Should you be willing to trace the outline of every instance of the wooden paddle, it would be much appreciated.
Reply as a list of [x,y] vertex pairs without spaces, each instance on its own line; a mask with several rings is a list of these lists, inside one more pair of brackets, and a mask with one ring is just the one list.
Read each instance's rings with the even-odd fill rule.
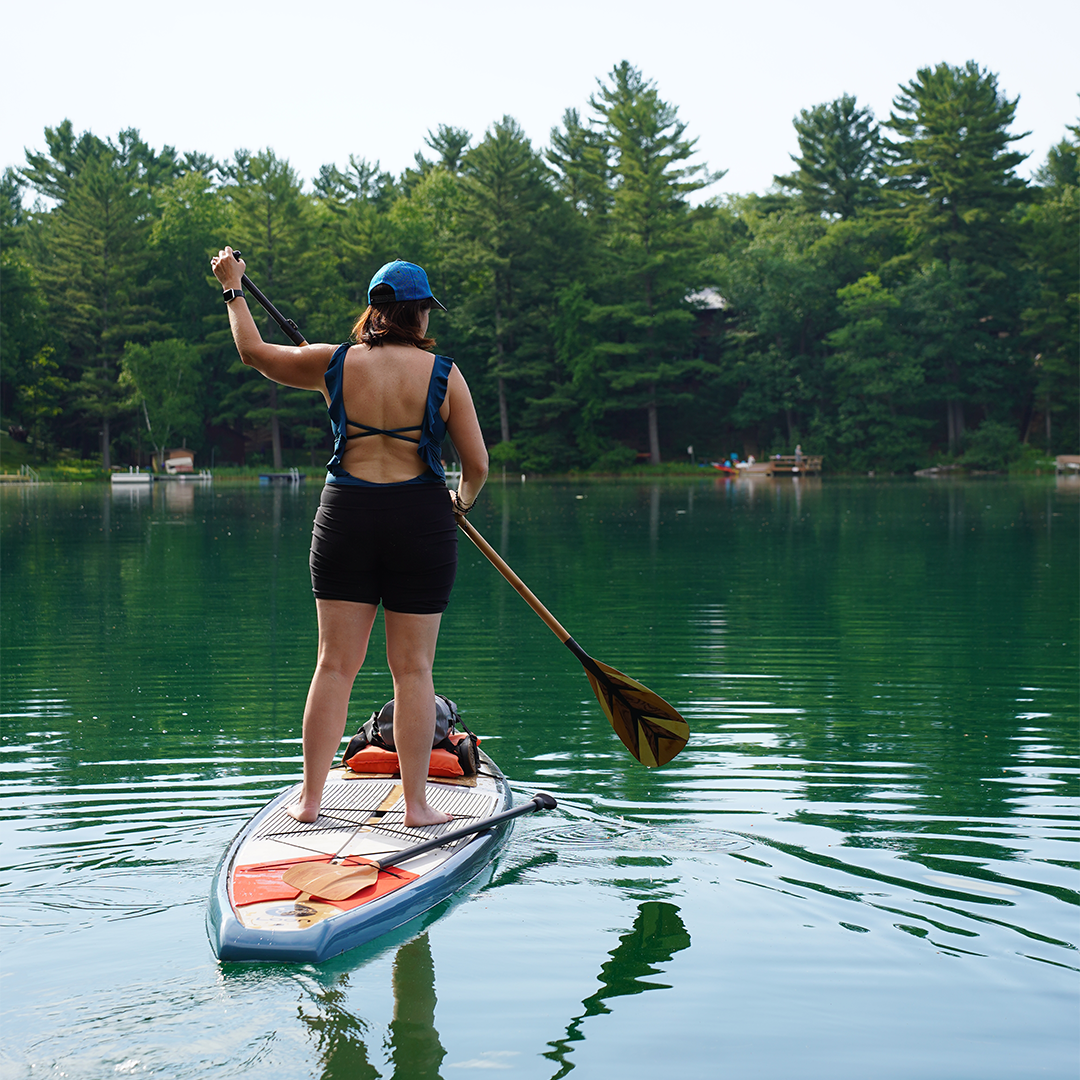
[[677,711],[666,701],[643,685],[615,669],[589,656],[528,588],[501,557],[463,515],[457,514],[457,523],[462,530],[583,665],[594,693],[615,732],[632,755],[641,763],[652,768],[667,763],[683,749],[689,739],[689,726]]
[[344,900],[376,882],[379,871],[401,863],[429,851],[470,835],[485,831],[506,820],[541,809],[554,809],[558,804],[553,797],[545,793],[538,793],[528,802],[476,822],[445,833],[421,843],[389,854],[377,859],[364,859],[360,865],[343,865],[339,863],[301,863],[290,868],[283,874],[283,882],[305,894],[333,901]]

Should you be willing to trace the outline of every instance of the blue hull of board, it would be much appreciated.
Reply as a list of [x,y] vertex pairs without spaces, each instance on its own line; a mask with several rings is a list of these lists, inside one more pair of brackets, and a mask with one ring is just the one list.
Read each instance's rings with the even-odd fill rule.
[[[266,815],[283,806],[296,791],[293,784],[262,809],[239,831],[217,867],[207,912],[207,932],[217,957],[224,961],[246,961],[319,963],[376,939],[420,915],[462,889],[484,871],[508,837],[513,823],[511,818],[470,839],[438,867],[405,886],[378,899],[304,929],[275,930],[246,928],[235,915],[229,895],[229,881],[234,859],[246,836]],[[499,812],[512,806],[512,794],[504,777],[498,773]]]

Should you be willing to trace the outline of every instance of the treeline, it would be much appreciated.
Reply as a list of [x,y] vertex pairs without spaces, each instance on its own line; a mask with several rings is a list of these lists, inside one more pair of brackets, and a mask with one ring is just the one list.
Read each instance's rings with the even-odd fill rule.
[[[797,443],[835,469],[904,471],[945,459],[998,468],[1030,446],[1054,453],[1080,450],[1077,291],[1079,128],[1071,128],[1029,184],[1018,177],[1012,102],[976,63],[922,69],[899,90],[886,123],[850,96],[806,109],[795,120],[800,153],[768,193],[692,203],[690,196],[720,179],[694,160],[694,140],[653,83],[624,61],[600,82],[584,113],[569,108],[544,149],[535,148],[512,117],[504,116],[481,137],[440,124],[406,172],[394,177],[362,157],[322,168],[309,187],[274,150],[237,151],[230,161],[150,147],[131,129],[107,140],[64,123],[45,131],[46,148],[3,174],[0,327],[0,410],[5,425],[44,461],[66,453],[126,464],[182,443],[199,452],[199,462],[322,463],[330,445],[321,398],[270,384],[238,362],[207,256],[226,242],[242,250],[253,279],[313,340],[342,341],[365,302],[366,283],[380,264],[396,256],[421,263],[449,312],[432,319],[440,351],[455,357],[471,385],[495,460],[542,473],[667,460],[790,451]],[[275,326],[256,312],[268,339],[282,340]]]

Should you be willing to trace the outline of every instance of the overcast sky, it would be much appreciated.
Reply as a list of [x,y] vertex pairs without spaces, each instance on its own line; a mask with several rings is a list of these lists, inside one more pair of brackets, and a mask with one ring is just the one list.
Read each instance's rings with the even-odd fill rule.
[[1078,119],[1080,4],[1064,0],[909,0],[901,5],[835,0],[766,3],[550,0],[530,5],[482,0],[387,2],[186,0],[174,7],[146,0],[54,0],[46,5],[13,4],[5,13],[5,82],[0,165],[23,165],[25,148],[45,150],[43,130],[69,117],[76,129],[107,138],[133,126],[155,150],[166,144],[223,158],[239,148],[271,147],[309,181],[323,163],[345,164],[351,152],[396,173],[411,163],[427,132],[441,123],[467,128],[476,138],[505,113],[515,117],[539,149],[568,106],[584,111],[598,80],[625,58],[643,71],[698,138],[699,161],[728,173],[707,194],[761,192],[789,165],[796,143],[791,121],[798,111],[850,92],[886,120],[899,84],[913,79],[919,67],[973,60],[998,75],[1001,91],[1020,99],[1014,131],[1032,133],[1016,146],[1032,155],[1020,171],[1027,176]]

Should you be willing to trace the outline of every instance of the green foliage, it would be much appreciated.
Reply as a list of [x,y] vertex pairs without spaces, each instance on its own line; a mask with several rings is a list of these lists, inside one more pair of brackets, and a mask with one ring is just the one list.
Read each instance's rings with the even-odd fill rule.
[[1013,426],[999,421],[987,420],[982,423],[979,428],[967,437],[965,451],[960,461],[967,466],[980,471],[1002,471],[1012,462],[1020,458],[1021,452],[1021,444]]
[[54,351],[51,345],[44,345],[24,367],[18,387],[15,409],[26,428],[30,439],[39,449],[43,460],[48,460],[50,453],[47,435],[47,421],[60,414],[68,385],[53,357]]
[[120,385],[129,391],[128,403],[142,414],[150,440],[156,449],[159,464],[164,467],[165,452],[173,441],[180,439],[184,446],[199,449],[202,414],[199,401],[201,377],[199,352],[195,346],[175,338],[143,346],[131,343],[125,346],[121,359]]
[[825,363],[833,379],[837,405],[834,422],[834,440],[843,464],[858,470],[907,471],[921,463],[923,430],[927,426],[910,407],[918,401],[925,377],[920,359],[900,327],[900,300],[872,273],[838,290],[840,325],[825,338],[833,352]]
[[1077,377],[1077,341],[1080,336],[1080,294],[1076,272],[1076,253],[1080,244],[1080,187],[1066,187],[1057,195],[1031,207],[1025,219],[1029,227],[1030,263],[1033,279],[1029,294],[1030,304],[1021,313],[1024,339],[1034,352],[1035,402],[1047,419],[1047,449],[1051,441],[1049,417],[1056,417],[1060,431],[1054,444],[1068,448],[1079,444],[1080,386]]
[[[947,455],[979,468],[1002,467],[1020,444],[1041,453],[1080,450],[1077,127],[1053,148],[1031,187],[1016,177],[1015,106],[978,64],[924,68],[899,89],[884,137],[871,112],[850,95],[799,112],[794,169],[768,194],[697,201],[710,181],[678,111],[638,69],[623,61],[600,80],[584,111],[567,107],[546,148],[534,147],[513,117],[502,116],[478,139],[443,123],[430,130],[413,167],[396,177],[360,156],[322,167],[309,188],[274,150],[239,151],[225,164],[197,152],[154,151],[131,129],[107,140],[64,123],[44,131],[44,146],[0,179],[0,410],[5,422],[28,430],[35,453],[77,459],[119,448],[143,465],[143,447],[185,437],[216,461],[312,464],[326,450],[326,416],[320,396],[271,384],[239,363],[207,256],[226,243],[243,250],[253,280],[315,341],[342,341],[366,303],[367,282],[379,265],[397,256],[425,265],[435,294],[451,309],[431,320],[439,351],[455,357],[472,390],[496,463],[529,471],[616,470],[641,460],[683,459],[688,442],[702,455],[790,453],[798,442],[825,455],[827,468],[904,472]],[[277,327],[255,309],[265,336],[281,342]]]
[[881,135],[870,108],[857,108],[855,96],[845,94],[837,100],[802,111],[794,121],[799,143],[799,156],[791,155],[797,167],[793,174],[775,177],[777,184],[795,191],[808,211],[846,220],[879,204],[883,174]]
[[661,99],[655,86],[625,61],[615,68],[590,101],[604,132],[610,153],[613,194],[605,235],[605,278],[599,291],[603,299],[595,315],[611,328],[596,348],[604,356],[611,392],[608,409],[644,409],[647,418],[650,461],[661,462],[657,409],[682,399],[686,378],[700,366],[689,345],[694,318],[687,296],[701,286],[702,256],[687,197],[710,182],[702,165],[689,163],[696,141],[684,138],[686,124],[678,120],[676,108]]
[[919,70],[916,79],[900,89],[888,124],[899,138],[886,141],[890,156],[891,187],[899,220],[909,234],[915,252],[935,259],[986,262],[1010,251],[1012,241],[1006,221],[1017,202],[1023,198],[1026,184],[1013,173],[1025,156],[1007,148],[1024,135],[1010,133],[1018,99],[1010,101],[999,94],[996,76],[970,61],[961,68],[945,64]]

